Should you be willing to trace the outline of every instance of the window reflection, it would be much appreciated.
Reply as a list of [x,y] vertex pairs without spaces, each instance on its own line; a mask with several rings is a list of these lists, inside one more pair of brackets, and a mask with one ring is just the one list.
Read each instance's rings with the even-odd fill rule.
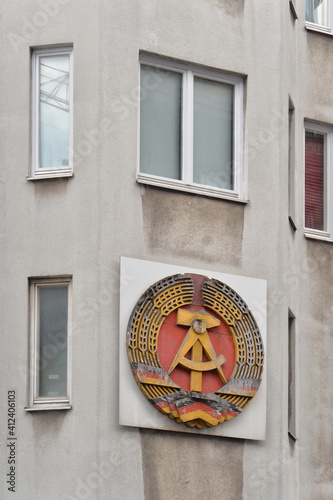
[[62,397],[67,395],[67,332],[68,310],[68,286],[39,286],[39,293],[39,384],[38,397]]
[[40,155],[40,168],[51,168],[65,166],[69,166],[69,65],[69,54],[65,55],[60,55],[40,57],[40,65],[39,69],[40,73],[39,107],[40,117],[39,143]]
[[314,23],[323,26],[328,26],[328,9],[327,0],[307,0],[306,5],[306,21]]

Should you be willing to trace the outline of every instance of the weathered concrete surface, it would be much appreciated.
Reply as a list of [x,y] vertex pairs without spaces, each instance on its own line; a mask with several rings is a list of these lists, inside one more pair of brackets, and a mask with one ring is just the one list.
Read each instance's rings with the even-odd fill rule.
[[148,248],[158,250],[166,256],[172,254],[184,258],[188,258],[210,262],[219,262],[224,266],[241,266],[244,206],[240,204],[221,201],[198,196],[180,194],[159,189],[152,189],[148,187],[143,190],[142,200],[144,227],[144,232]]
[[[1,4],[0,149],[2,164],[0,175],[2,219],[0,223],[1,334],[4,348],[1,353],[3,404],[7,389],[16,389],[20,443],[18,500],[78,500],[84,497],[91,500],[162,500],[173,497],[188,499],[199,497],[254,500],[329,500],[333,497],[332,456],[332,302],[332,244],[306,240],[303,235],[303,118],[332,124],[332,38],[304,30],[305,1],[296,2],[299,19],[294,22],[287,2],[247,2],[243,0],[145,0],[54,1],[56,14],[43,14],[42,2],[4,0]],[[120,428],[118,424],[118,366],[119,260],[122,255],[221,271],[268,279],[268,339],[266,365],[268,378],[267,441],[260,443],[211,438]],[[232,202],[139,186],[136,180],[138,129],[138,63],[140,50],[245,76],[244,149],[245,179],[249,202],[246,207]],[[28,276],[73,274],[73,318],[77,325],[73,341],[73,409],[69,412],[25,413],[28,351]],[[73,43],[74,71],[74,177],[65,181],[28,182],[30,147],[30,47]],[[288,443],[288,308],[295,314],[298,358],[296,405],[298,412],[298,443]],[[290,234],[288,223],[288,98],[295,104],[295,135],[296,233]],[[106,117],[111,124],[98,141],[96,133]],[[0,498],[8,499],[5,475],[1,476]],[[97,471],[102,478],[97,488],[90,473]],[[5,455],[1,453],[1,471],[5,470]],[[101,476],[107,462],[111,473]],[[1,426],[1,439],[5,441],[5,425]],[[89,152],[80,155],[84,143]]]
[[142,456],[144,483],[145,500],[166,500],[173,497],[189,500],[196,498],[223,498],[229,500],[238,500],[242,498],[243,482],[243,441],[227,439],[217,441],[208,437],[202,437],[198,439],[194,436],[187,435],[181,437],[174,433],[160,433],[155,431],[141,430]]
[[[297,312],[299,344],[299,445],[300,497],[309,500],[330,500],[333,496],[333,458],[332,454],[333,438],[333,430],[330,422],[333,403],[333,391],[331,381],[333,377],[332,359],[333,347],[333,244],[298,237],[297,242],[297,264],[295,271],[297,279],[294,289],[298,294],[298,308]],[[298,71],[299,79],[299,92],[298,96],[301,107],[300,126],[303,118],[332,125],[333,94],[330,82],[333,69],[331,59],[332,47],[330,38],[305,30],[299,33],[300,46]],[[301,218],[303,211],[301,201],[299,199],[298,212]]]
[[330,419],[330,410],[333,406],[333,390],[330,382],[333,378],[332,354],[333,346],[333,291],[330,285],[333,281],[333,247],[329,244],[321,244],[316,241],[307,241],[307,254],[304,258],[300,279],[306,292],[302,294],[300,333],[300,377],[302,381],[300,399],[300,413],[302,417],[302,424],[300,428],[300,439],[303,445],[300,450],[301,468],[301,483],[310,477],[311,481],[307,488],[308,492],[303,497],[319,500],[333,498],[333,458],[332,454],[333,440],[333,429],[328,423]]

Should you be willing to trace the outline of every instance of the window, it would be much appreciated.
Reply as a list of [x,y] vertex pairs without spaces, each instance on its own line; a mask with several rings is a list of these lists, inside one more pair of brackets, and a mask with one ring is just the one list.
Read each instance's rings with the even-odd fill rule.
[[217,71],[203,69],[178,63],[164,61],[148,55],[141,58],[140,79],[141,91],[140,114],[140,146],[138,182],[214,196],[243,199],[242,139],[243,125],[243,78],[223,74]]
[[333,16],[331,0],[306,0],[306,22],[309,23],[308,27],[320,30],[326,32],[332,32],[332,16]]
[[32,170],[31,174],[32,178],[55,177],[72,175],[72,162],[70,153],[72,148],[72,49],[59,49],[37,50],[33,51],[32,58]]
[[292,439],[296,440],[297,433],[296,426],[297,422],[296,415],[296,369],[297,365],[296,360],[296,341],[295,324],[296,320],[292,312],[289,310],[288,327],[288,431],[289,435]]
[[30,283],[30,388],[29,404],[27,410],[70,409],[70,355],[71,307],[71,278],[58,278],[56,279],[33,279]]
[[289,140],[288,163],[288,205],[289,221],[293,229],[296,230],[295,217],[295,109],[292,101],[289,97]]
[[320,238],[332,239],[332,218],[331,214],[332,186],[332,177],[331,173],[332,167],[332,151],[333,129],[320,125],[307,123],[305,129],[305,231],[307,236],[316,236]]

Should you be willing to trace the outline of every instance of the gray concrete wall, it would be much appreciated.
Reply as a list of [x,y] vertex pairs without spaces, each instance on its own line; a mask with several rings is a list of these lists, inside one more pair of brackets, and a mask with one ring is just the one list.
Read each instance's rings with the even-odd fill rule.
[[[333,345],[333,311],[332,307],[333,295],[332,285],[333,271],[332,261],[333,255],[332,244],[306,240],[300,235],[297,240],[299,268],[297,273],[299,296],[299,321],[300,389],[299,414],[301,422],[299,434],[300,438],[300,490],[303,498],[330,498],[333,494],[332,429],[329,425],[333,394],[328,380],[332,379],[332,367],[330,361]],[[300,128],[304,119],[332,125],[333,95],[331,86],[327,85],[332,76],[332,64],[330,56],[332,49],[332,38],[300,29],[299,38],[299,100],[302,104],[299,119]]]
[[[0,222],[1,261],[2,395],[1,408],[5,409],[7,389],[17,390],[18,465],[16,498],[20,500],[43,500],[88,499],[164,500],[176,496],[185,499],[222,497],[228,500],[330,499],[333,490],[330,412],[332,400],[330,359],[332,352],[332,244],[306,240],[303,235],[303,117],[331,123],[333,101],[331,81],[331,38],[304,31],[304,2],[298,2],[299,21],[292,20],[287,2],[257,2],[208,0],[80,1],[54,0],[52,14],[39,2],[5,0],[1,5],[2,24],[1,51],[1,154],[0,193],[3,218]],[[119,260],[121,255],[266,279],[268,284],[268,335],[266,365],[268,378],[267,437],[265,443],[125,428],[118,425],[118,372]],[[142,186],[136,183],[138,120],[137,99],[139,50],[245,75],[244,163],[249,203],[245,204]],[[26,401],[28,346],[28,276],[73,274],[73,316],[76,326],[73,335],[73,407],[71,411],[23,412]],[[74,66],[74,178],[28,181],[30,150],[30,47],[73,42]],[[288,437],[288,308],[292,309],[297,321],[298,372],[298,441],[294,444]],[[294,233],[288,224],[288,100],[290,95],[296,107],[296,220],[298,231]],[[113,126],[96,139],[104,118],[111,120]],[[0,498],[10,498],[2,471]],[[196,228],[198,246],[191,245],[192,227]],[[0,454],[5,471],[6,451]]]

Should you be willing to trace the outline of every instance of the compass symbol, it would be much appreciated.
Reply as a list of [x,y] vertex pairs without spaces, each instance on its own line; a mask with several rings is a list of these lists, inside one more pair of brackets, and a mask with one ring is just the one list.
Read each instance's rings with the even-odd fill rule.
[[[204,311],[200,312],[182,309],[178,309],[177,314],[177,325],[191,326],[188,331],[168,371],[168,375],[179,365],[190,370],[190,390],[194,392],[202,392],[202,373],[211,370],[216,370],[223,384],[226,384],[226,379],[221,367],[226,360],[223,354],[217,356],[210,339],[207,329],[215,327],[219,325],[221,321]],[[203,362],[203,354],[204,352],[209,361]],[[191,350],[191,359],[184,357]]]

